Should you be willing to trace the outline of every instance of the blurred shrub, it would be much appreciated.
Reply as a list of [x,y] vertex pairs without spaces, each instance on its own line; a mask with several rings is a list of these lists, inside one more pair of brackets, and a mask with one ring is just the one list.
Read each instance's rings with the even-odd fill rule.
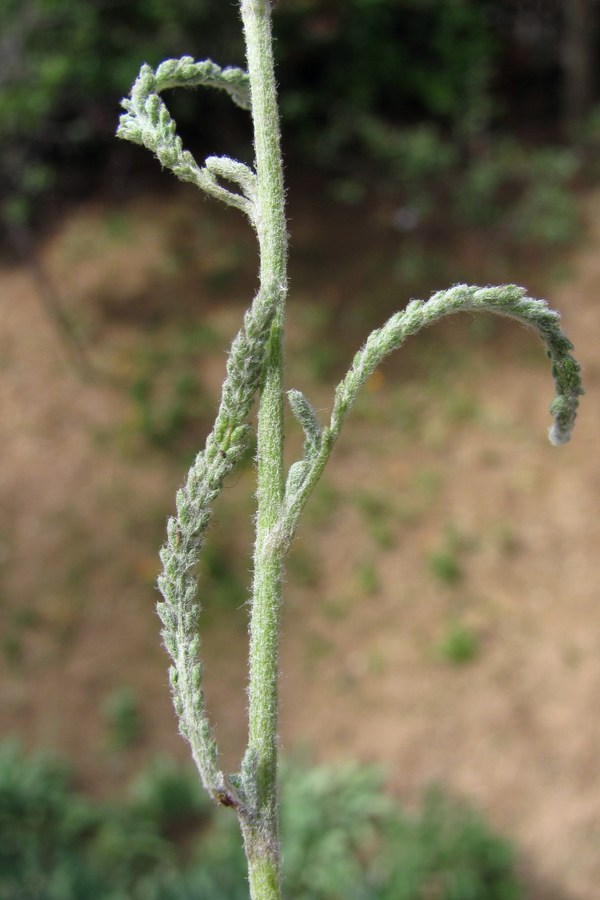
[[501,139],[489,148],[488,152],[469,167],[457,185],[454,198],[455,209],[460,219],[470,225],[481,227],[495,227],[512,235],[517,241],[547,245],[563,245],[575,240],[581,227],[581,218],[571,186],[580,165],[580,158],[575,150],[558,147],[548,147],[541,149],[529,149],[513,140]]
[[[143,60],[155,66],[163,57],[193,52],[199,56],[212,55],[241,59],[241,41],[228,5],[205,0],[132,0],[125,4],[112,0],[97,3],[75,0],[5,0],[0,6],[0,163],[3,186],[3,212],[5,220],[20,221],[29,218],[40,195],[53,186],[63,193],[76,193],[97,184],[97,173],[105,167],[109,148],[116,146],[114,139],[120,98],[127,94]],[[186,98],[178,97],[175,102],[185,108]]]
[[461,142],[469,140],[489,119],[491,102],[489,84],[497,48],[489,17],[493,0],[367,0],[330,0],[320,4],[309,0],[282,0],[277,18],[279,77],[285,88],[281,98],[283,118],[303,152],[325,164],[339,165],[341,155],[364,144],[365,117],[407,124],[432,118],[447,127]]
[[108,740],[110,748],[116,750],[124,750],[129,748],[139,741],[143,728],[138,696],[135,690],[129,686],[123,685],[112,692],[106,699],[104,706],[104,711],[108,732]]
[[475,661],[480,651],[480,644],[477,634],[468,626],[456,620],[448,626],[442,638],[436,648],[436,654],[440,660],[456,665],[461,665]]
[[187,432],[194,423],[202,422],[202,417],[206,410],[206,398],[190,359],[182,356],[176,359],[172,367],[165,366],[163,361],[168,355],[153,353],[151,348],[145,347],[143,352],[139,354],[139,368],[129,387],[129,394],[132,410],[131,431],[149,445],[166,450],[171,450],[181,444],[186,445]]
[[130,794],[133,806],[139,816],[153,823],[159,832],[177,831],[187,824],[207,821],[212,817],[213,809],[212,801],[201,787],[193,769],[179,767],[172,759],[165,757],[157,759],[136,778],[131,787]]
[[[42,754],[26,759],[13,743],[0,750],[0,896],[5,900],[198,900],[247,900],[247,884],[238,828],[232,817],[216,813],[205,799],[195,774],[162,760],[140,775],[127,797],[114,804],[95,804],[75,792],[67,767]],[[439,900],[515,900],[523,896],[514,873],[514,855],[508,843],[492,833],[480,817],[436,791],[428,796],[421,813],[408,816],[383,791],[381,777],[374,768],[347,764],[335,767],[287,767],[283,777],[282,820],[286,896],[298,900],[417,900],[434,895]]]
[[[494,134],[503,116],[495,94],[501,68],[508,65],[510,33],[493,27],[503,4],[493,0],[279,0],[276,10],[278,77],[282,86],[281,107],[288,158],[335,172],[337,197],[353,203],[364,197],[373,180],[399,199],[393,222],[400,231],[411,231],[422,225],[448,223],[452,214],[469,226],[499,229],[519,243],[565,244],[578,235],[579,218],[569,191],[578,158],[566,150],[529,151]],[[233,5],[204,0],[104,0],[100,5],[77,0],[6,0],[0,7],[0,213],[14,244],[15,226],[44,215],[43,198],[79,195],[97,187],[105,173],[122,187],[136,170],[158,171],[150,160],[114,139],[120,98],[127,94],[142,60],[155,66],[161,59],[186,53],[232,63],[243,62],[242,36]],[[247,158],[252,152],[245,115],[214,92],[204,92],[199,102],[192,92],[176,91],[168,98],[181,132],[197,152],[233,150],[236,157]],[[146,421],[152,385],[140,381],[133,396],[150,436],[162,442],[179,430],[182,405],[196,386],[182,380],[162,421]]]
[[[188,453],[196,448],[205,428],[204,417],[211,403],[198,375],[198,359],[214,343],[215,335],[211,328],[202,324],[191,324],[185,329],[176,320],[170,328],[158,331],[148,329],[141,344],[128,354],[124,362],[126,368],[125,385],[129,402],[129,408],[124,421],[118,423],[119,432],[127,449],[137,451],[150,447],[169,453]],[[137,322],[141,320],[144,310],[131,303]]]
[[[407,123],[434,118],[462,142],[468,141],[489,119],[490,99],[489,83],[496,45],[488,18],[492,0],[366,0],[281,0],[277,10],[277,50],[286,134],[292,154],[338,166],[343,155],[354,150],[364,152],[372,142],[365,119]],[[142,61],[155,65],[163,58],[186,53],[236,64],[243,60],[242,40],[233,5],[204,0],[133,0],[126,4],[111,0],[91,4],[83,0],[7,0],[0,7],[0,136],[4,182],[11,185],[7,209],[13,217],[26,217],[34,200],[54,182],[63,165],[70,165],[69,179],[60,184],[63,190],[77,188],[75,161],[81,164],[89,177],[110,147],[116,153],[114,137],[119,99],[127,93]],[[222,132],[227,103],[204,95],[200,124],[196,104],[187,92],[177,92],[170,99],[178,122],[185,132],[197,131],[205,141]]]
[[220,539],[212,533],[207,540],[203,557],[202,566],[203,582],[207,595],[212,598],[213,608],[219,607],[224,612],[242,608],[248,600],[248,587],[245,582],[246,571],[234,563],[238,556],[231,552],[231,545],[223,535]]

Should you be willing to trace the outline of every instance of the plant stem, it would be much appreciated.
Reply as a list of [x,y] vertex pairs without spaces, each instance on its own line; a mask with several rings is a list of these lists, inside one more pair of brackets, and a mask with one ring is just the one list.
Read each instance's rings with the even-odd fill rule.
[[277,791],[279,622],[281,601],[282,553],[268,539],[280,516],[284,485],[283,448],[283,327],[286,286],[287,240],[278,114],[272,48],[270,0],[241,0],[241,11],[245,34],[255,142],[261,289],[277,296],[277,308],[269,340],[259,404],[258,431],[257,517],[252,608],[250,631],[249,730],[248,745],[242,768],[243,785],[252,810],[242,821],[252,900],[269,900],[280,897],[280,862]]

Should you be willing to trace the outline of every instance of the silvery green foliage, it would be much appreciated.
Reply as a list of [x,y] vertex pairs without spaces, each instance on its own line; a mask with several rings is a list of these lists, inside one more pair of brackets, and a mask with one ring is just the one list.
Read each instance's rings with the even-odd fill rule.
[[570,438],[580,398],[583,392],[579,365],[570,352],[574,348],[560,327],[560,316],[542,300],[528,297],[524,288],[513,285],[486,287],[458,285],[447,290],[438,292],[427,301],[414,300],[402,311],[392,315],[382,327],[372,332],[365,344],[355,356],[350,370],[336,389],[330,424],[321,430],[309,401],[299,392],[288,392],[290,403],[307,436],[304,459],[292,464],[287,481],[285,503],[275,539],[287,550],[293,538],[301,511],[324,468],[350,409],[366,380],[389,354],[400,347],[408,337],[452,313],[482,311],[509,317],[537,330],[545,345],[556,387],[556,396],[549,409],[555,421],[549,431],[550,442],[556,445],[566,443]]
[[[199,166],[192,154],[184,148],[176,130],[176,125],[160,96],[162,91],[178,87],[206,86],[226,91],[236,104],[245,109],[250,109],[249,79],[247,73],[236,67],[221,68],[210,60],[195,62],[191,57],[164,61],[155,71],[148,65],[143,66],[128,98],[121,101],[126,113],[121,116],[117,136],[144,146],[151,150],[165,168],[169,169],[182,181],[192,182],[212,196],[245,212],[253,223],[255,222],[256,174],[245,164],[226,157],[208,157],[203,166]],[[219,178],[232,182],[240,188],[240,194],[220,185]]]
[[537,330],[545,344],[556,386],[556,397],[550,409],[555,421],[550,431],[550,439],[553,444],[566,443],[570,438],[582,389],[579,365],[569,352],[574,348],[560,327],[560,315],[548,307],[545,301],[528,297],[524,288],[513,285],[480,288],[472,286],[458,285],[448,290],[437,292],[427,302],[411,301],[404,311],[394,314],[382,327],[371,334],[361,351],[356,355],[349,373],[337,388],[331,423],[332,432],[337,436],[347,412],[354,401],[358,391],[368,377],[388,354],[400,347],[406,338],[449,314],[457,312],[486,311],[513,318]]
[[[218,769],[216,744],[204,708],[204,698],[201,685],[202,669],[199,654],[198,619],[201,607],[197,597],[196,564],[215,501],[227,476],[239,462],[248,446],[249,427],[246,420],[260,383],[267,339],[283,287],[275,282],[262,285],[231,347],[218,415],[205,447],[197,456],[184,485],[177,493],[177,515],[168,521],[167,541],[161,552],[163,570],[158,583],[165,600],[157,605],[163,625],[163,640],[173,662],[170,672],[171,687],[182,734],[189,740],[205,787],[221,803],[242,807],[241,799],[235,788]],[[191,181],[210,194],[245,211],[254,224],[255,175],[246,165],[225,157],[209,157],[202,169],[183,147],[174,123],[159,96],[160,91],[168,88],[204,85],[225,90],[237,104],[245,108],[249,106],[248,74],[237,68],[222,69],[210,61],[196,63],[189,57],[163,62],[155,72],[148,66],[143,66],[129,99],[122,101],[126,111],[121,118],[117,136],[146,146],[183,181]],[[243,195],[236,194],[218,185],[218,177],[237,183]]]
[[[204,782],[212,794],[221,800],[241,802],[217,767],[217,749],[204,709],[199,654],[197,585],[194,571],[214,501],[222,489],[223,483],[246,450],[249,430],[246,420],[260,383],[266,343],[277,302],[278,286],[273,284],[271,291],[261,291],[245,316],[244,326],[232,344],[217,420],[204,449],[198,455],[177,498],[177,515],[168,522],[168,540],[161,553],[164,569],[158,583],[165,600],[157,606],[164,626],[163,639],[172,658],[171,683],[182,732],[191,741]],[[347,415],[362,385],[387,355],[401,346],[406,338],[453,312],[486,311],[508,316],[536,329],[546,344],[558,393],[550,409],[555,419],[549,438],[555,445],[568,442],[582,389],[578,364],[571,355],[572,345],[559,327],[559,316],[544,301],[527,297],[524,289],[512,285],[484,288],[460,285],[433,295],[427,302],[414,301],[371,334],[354,359],[349,371],[336,390],[330,424],[322,429],[312,405],[299,390],[288,391],[289,404],[305,435],[304,457],[289,468],[284,506],[272,538],[281,542],[282,550],[289,548],[303,507],[322,472]],[[221,69],[212,62],[196,63],[188,57],[163,63],[155,72],[144,66],[125,105],[118,135],[146,146],[181,179],[189,180],[233,206],[252,202],[255,194],[255,174],[244,164],[222,157],[208,157],[203,170],[183,148],[174,124],[157,92],[177,86],[189,87],[201,84],[226,90],[241,107],[248,104],[248,75],[237,68]],[[205,181],[206,173],[238,183],[244,197]]]
[[[572,346],[560,328],[558,314],[517,286],[487,287],[459,285],[433,295],[427,302],[413,301],[370,335],[335,392],[330,422],[323,428],[311,403],[299,390],[288,391],[288,402],[304,433],[304,457],[291,465],[283,490],[282,332],[285,296],[287,235],[271,40],[271,4],[266,0],[240,0],[250,75],[237,68],[222,69],[209,60],[196,63],[189,57],[162,63],[156,71],[143,65],[120,121],[118,136],[146,146],[177,176],[246,213],[258,236],[260,252],[260,288],[231,347],[216,421],[203,450],[197,456],[176,499],[176,514],[168,522],[159,586],[164,598],[158,605],[164,643],[171,657],[170,681],[181,732],[188,739],[204,785],[218,803],[236,808],[244,836],[252,900],[280,897],[280,869],[277,792],[277,675],[282,562],[295,534],[302,509],[322,473],[347,416],[363,384],[387,355],[402,345],[405,339],[450,313],[485,311],[507,316],[536,329],[546,346],[556,387],[550,440],[557,445],[569,440],[582,390],[578,364],[571,354]],[[205,711],[198,627],[200,610],[195,569],[216,496],[247,448],[250,427],[247,421],[256,393],[261,392],[258,432],[258,505],[250,643],[249,744],[239,773],[228,777],[219,770],[217,745]],[[202,167],[184,147],[160,94],[165,89],[202,85],[226,91],[237,104],[252,111],[257,171],[228,157],[208,157]],[[237,186],[233,192],[220,181]]]
[[161,552],[163,571],[158,582],[164,601],[158,604],[158,612],[163,624],[163,640],[173,662],[170,672],[170,680],[181,732],[189,740],[205,787],[217,800],[228,805],[241,806],[241,801],[218,768],[216,744],[204,709],[204,698],[201,686],[202,669],[199,654],[198,619],[201,607],[197,597],[196,566],[205,531],[210,521],[213,503],[221,491],[226,477],[239,462],[248,446],[249,427],[246,420],[260,383],[266,344],[274,312],[276,297],[275,290],[272,295],[259,293],[231,347],[218,415],[205,447],[195,459],[184,486],[177,493],[177,514],[168,521],[167,541]]

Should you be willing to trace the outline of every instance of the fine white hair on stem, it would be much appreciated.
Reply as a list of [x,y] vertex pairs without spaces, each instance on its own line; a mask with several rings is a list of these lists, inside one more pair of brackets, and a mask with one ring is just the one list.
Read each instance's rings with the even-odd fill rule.
[[[560,328],[560,317],[543,301],[528,297],[524,289],[513,285],[490,287],[458,285],[437,293],[425,302],[414,300],[370,334],[335,391],[330,423],[323,426],[312,404],[300,390],[286,393],[293,413],[304,433],[304,457],[291,465],[286,480],[283,462],[283,333],[287,278],[287,233],[272,44],[270,0],[239,0],[249,72],[235,67],[221,68],[210,60],[196,62],[190,57],[165,61],[155,70],[145,64],[125,101],[117,135],[148,148],[174,175],[246,214],[258,237],[260,287],[231,346],[215,424],[176,496],[176,513],[168,520],[167,539],[161,551],[163,570],[158,583],[164,599],[158,603],[164,644],[171,658],[170,683],[181,732],[188,740],[203,783],[215,801],[236,810],[244,839],[252,900],[279,900],[281,891],[277,780],[278,750],[278,656],[284,558],[292,542],[303,507],[321,475],[357,395],[377,366],[410,336],[445,316],[459,312],[489,312],[509,317],[536,330],[545,344],[557,392],[550,409],[555,421],[548,435],[555,445],[569,441],[583,388],[571,343]],[[215,503],[227,477],[241,461],[249,445],[249,414],[256,395],[259,399],[257,434],[257,504],[250,631],[247,748],[238,772],[226,776],[219,768],[217,743],[206,712],[202,682],[196,566]],[[166,89],[205,86],[226,92],[237,105],[252,113],[255,154],[254,168],[224,156],[209,156],[201,166],[184,147],[160,93]]]

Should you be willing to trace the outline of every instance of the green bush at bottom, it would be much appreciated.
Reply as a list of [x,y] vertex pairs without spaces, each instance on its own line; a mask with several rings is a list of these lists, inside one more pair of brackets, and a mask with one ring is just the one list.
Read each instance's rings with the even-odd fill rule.
[[[68,766],[44,753],[25,758],[15,743],[0,748],[0,898],[7,900],[247,900],[245,864],[235,817],[212,808],[192,771],[183,771],[169,760],[160,760],[135,781],[124,800],[108,803],[93,802],[75,791]],[[381,774],[375,767],[347,764],[334,767],[285,766],[282,781],[282,842],[284,850],[284,896],[290,900],[515,900],[523,895],[514,871],[514,854],[508,842],[492,833],[480,816],[437,790],[428,793],[420,813],[407,814],[384,792]]]

